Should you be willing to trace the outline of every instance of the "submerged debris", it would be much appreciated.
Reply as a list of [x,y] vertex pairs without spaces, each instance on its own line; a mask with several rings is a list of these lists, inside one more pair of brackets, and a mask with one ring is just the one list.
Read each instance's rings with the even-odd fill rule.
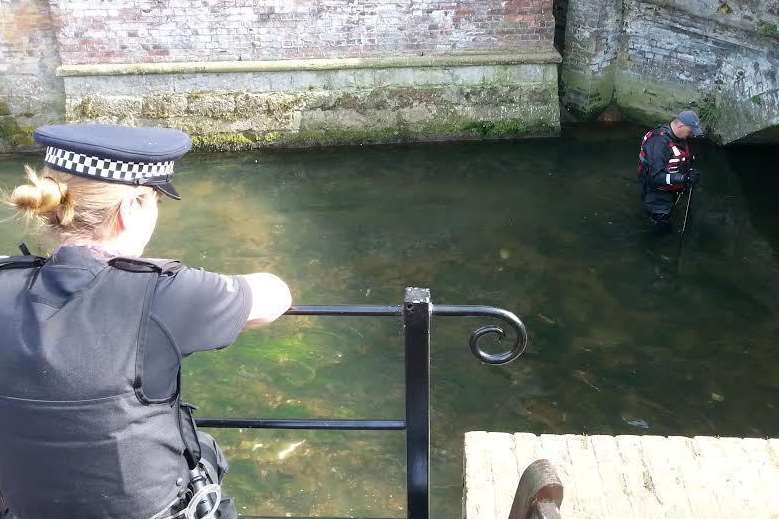
[[638,418],[628,418],[622,415],[622,420],[627,424],[634,427],[646,430],[650,428],[650,426],[648,422],[642,419]]
[[293,443],[289,445],[284,449],[278,453],[277,458],[279,460],[283,460],[290,456],[294,451],[304,444],[305,444],[306,440],[301,440],[301,441]]

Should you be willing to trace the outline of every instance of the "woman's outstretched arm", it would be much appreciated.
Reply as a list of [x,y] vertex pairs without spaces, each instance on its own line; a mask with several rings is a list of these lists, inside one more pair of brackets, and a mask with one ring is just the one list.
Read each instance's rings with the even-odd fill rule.
[[241,276],[246,281],[250,288],[252,299],[252,304],[245,328],[257,328],[269,324],[285,313],[290,307],[292,302],[290,290],[286,283],[275,275],[267,273],[255,273]]

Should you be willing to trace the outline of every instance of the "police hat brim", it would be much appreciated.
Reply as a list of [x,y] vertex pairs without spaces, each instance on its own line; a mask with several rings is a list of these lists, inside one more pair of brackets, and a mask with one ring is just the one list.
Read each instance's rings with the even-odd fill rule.
[[175,188],[172,183],[168,182],[166,183],[156,184],[152,185],[156,190],[175,200],[181,200],[181,196]]
[[180,200],[181,196],[172,185],[174,162],[191,149],[191,139],[186,133],[170,128],[146,127],[134,127],[98,124],[64,124],[43,126],[34,131],[35,141],[46,146],[45,163],[47,167],[74,175],[101,181],[129,185],[154,187],[170,198]]

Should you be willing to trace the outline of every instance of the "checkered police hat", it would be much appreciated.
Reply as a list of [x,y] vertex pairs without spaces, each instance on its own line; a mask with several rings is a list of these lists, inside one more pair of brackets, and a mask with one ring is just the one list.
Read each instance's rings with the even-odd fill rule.
[[71,174],[107,182],[150,186],[177,200],[181,197],[172,184],[174,161],[181,157],[191,149],[191,138],[186,134],[176,129],[150,127],[142,128],[95,124],[65,124],[40,127],[33,132],[35,140],[46,147],[45,162],[48,167]]

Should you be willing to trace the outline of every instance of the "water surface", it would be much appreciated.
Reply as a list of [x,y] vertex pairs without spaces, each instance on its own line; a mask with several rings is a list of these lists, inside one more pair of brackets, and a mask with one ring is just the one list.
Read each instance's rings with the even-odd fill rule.
[[[776,181],[766,168],[777,149],[726,151],[699,145],[697,152],[705,180],[695,194],[688,231],[682,244],[678,235],[652,236],[640,212],[634,171],[641,128],[580,128],[557,140],[403,146],[187,156],[177,168],[177,187],[186,200],[162,204],[159,227],[147,255],[179,258],[189,264],[229,273],[272,271],[289,281],[297,304],[401,304],[404,286],[430,286],[434,302],[445,304],[487,304],[508,308],[524,318],[531,334],[529,354],[508,366],[481,366],[467,348],[468,333],[481,319],[435,319],[432,346],[433,518],[457,518],[460,514],[463,432],[472,430],[550,433],[777,436],[779,425],[775,404],[779,390],[779,354],[775,345],[779,325],[779,206],[775,203]],[[191,358],[185,362],[185,394],[201,406],[201,416],[360,418],[403,418],[403,347],[398,319],[287,317],[265,330],[246,332],[232,348]],[[402,432],[242,431],[216,431],[233,465],[227,487],[237,498],[243,514],[403,516],[405,504],[404,439]],[[8,189],[21,178],[21,165],[39,158],[17,156],[0,159],[0,187]],[[17,224],[0,226],[0,250],[11,254],[25,230]],[[27,237],[40,252],[41,241]]]

